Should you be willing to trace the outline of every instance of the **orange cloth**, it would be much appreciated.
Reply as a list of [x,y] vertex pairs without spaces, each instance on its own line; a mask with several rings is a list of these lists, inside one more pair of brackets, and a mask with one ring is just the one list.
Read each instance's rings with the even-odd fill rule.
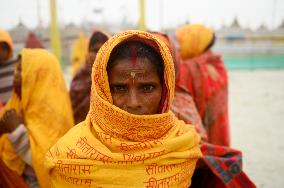
[[78,38],[74,43],[72,49],[71,57],[72,61],[71,65],[72,70],[71,71],[73,77],[75,76],[80,69],[84,64],[88,49],[88,41],[84,34],[84,33],[81,32],[78,37]]
[[[58,61],[55,56],[45,50],[39,49],[23,49],[21,52],[21,67],[22,87],[21,100],[19,100],[15,92],[5,107],[4,111],[13,108],[18,112],[23,111],[24,123],[28,131],[31,150],[32,150],[32,166],[36,173],[37,178],[41,187],[45,188],[50,186],[50,181],[46,170],[43,166],[43,160],[44,156],[50,147],[73,126],[73,119],[70,100],[60,67]],[[13,154],[11,146],[7,150],[12,152],[2,152],[0,157],[2,158],[7,166],[12,169],[15,164],[8,160],[6,155],[13,155],[9,158],[13,159],[17,157],[16,153]],[[3,147],[2,143],[9,143],[9,139],[0,137],[5,140],[0,142],[0,147]],[[22,168],[22,161],[17,167]],[[14,169],[20,172],[24,169]]]
[[5,31],[0,29],[0,42],[6,42],[10,48],[10,50],[9,54],[8,59],[12,57],[13,56],[13,52],[14,48],[13,45],[13,41],[9,33]]
[[176,36],[180,46],[180,54],[182,58],[182,59],[186,59],[194,57],[203,53],[210,43],[212,41],[214,33],[212,29],[206,27],[206,26],[199,24],[193,24],[191,25],[185,25],[177,29],[176,34]]
[[[191,183],[191,177],[195,168],[196,162],[201,156],[199,145],[200,138],[192,125],[185,124],[183,121],[178,120],[170,110],[170,106],[173,100],[175,83],[173,61],[168,47],[158,38],[150,33],[139,31],[126,31],[115,36],[108,40],[101,48],[98,54],[92,70],[92,81],[90,109],[89,113],[85,121],[75,126],[52,147],[47,154],[46,159],[46,166],[49,170],[52,181],[54,187],[81,187],[85,186],[96,187],[155,187],[163,185],[169,187],[188,187]],[[137,115],[131,114],[113,105],[112,97],[110,91],[108,80],[106,67],[112,50],[123,41],[132,40],[137,40],[156,47],[164,61],[164,71],[165,85],[167,88],[167,102],[164,109],[164,113],[151,115]]]
[[5,134],[0,137],[0,157],[2,160],[6,165],[8,167],[19,175],[21,175],[23,172],[25,167],[25,163],[16,153],[13,146],[8,137],[8,134]]

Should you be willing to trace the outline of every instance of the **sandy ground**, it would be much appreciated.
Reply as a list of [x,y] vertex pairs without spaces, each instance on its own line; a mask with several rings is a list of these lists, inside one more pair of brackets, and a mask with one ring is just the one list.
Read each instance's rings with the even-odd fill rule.
[[284,137],[284,70],[278,71],[269,71],[259,70],[255,71],[229,71],[230,81],[230,97],[229,101],[231,129],[232,147],[243,151],[243,161],[244,169],[248,175],[255,183],[260,188],[284,188],[284,177],[282,177],[284,173],[284,141],[282,142],[281,137]]

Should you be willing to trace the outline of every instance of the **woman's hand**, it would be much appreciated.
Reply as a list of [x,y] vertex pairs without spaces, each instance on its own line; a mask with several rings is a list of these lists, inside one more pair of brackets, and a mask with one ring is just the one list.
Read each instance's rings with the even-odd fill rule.
[[5,113],[1,119],[0,122],[0,134],[9,133],[14,131],[23,121],[22,114],[20,114],[18,115],[14,109],[12,109],[5,112]]

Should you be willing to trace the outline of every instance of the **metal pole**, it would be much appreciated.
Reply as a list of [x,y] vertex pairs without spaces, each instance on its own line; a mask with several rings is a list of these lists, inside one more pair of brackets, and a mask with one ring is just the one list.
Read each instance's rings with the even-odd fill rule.
[[139,30],[143,30],[144,31],[146,30],[145,19],[145,9],[144,4],[145,6],[144,2],[145,4],[144,0],[139,0],[139,11],[140,9],[139,13],[140,11],[139,26]]
[[56,4],[56,0],[50,0],[50,7],[51,21],[50,25],[51,33],[51,44],[52,50],[53,52],[60,62],[61,62],[61,50],[60,35],[58,30],[57,19],[57,13]]

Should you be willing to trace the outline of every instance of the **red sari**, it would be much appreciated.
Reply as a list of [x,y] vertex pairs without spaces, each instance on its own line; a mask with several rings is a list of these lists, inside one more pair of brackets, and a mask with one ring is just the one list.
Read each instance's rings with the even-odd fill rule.
[[198,162],[198,166],[195,171],[192,180],[191,188],[256,188],[256,186],[250,179],[242,170],[242,154],[240,151],[227,147],[204,143],[200,145],[203,156]]
[[177,85],[184,90],[192,95],[198,111],[201,117],[204,126],[207,132],[208,140],[209,143],[226,146],[230,146],[229,124],[228,119],[228,78],[226,69],[224,63],[221,59],[219,55],[216,55],[209,50],[202,54],[193,58],[184,60],[180,65],[179,79]]
[[206,132],[203,127],[200,117],[195,106],[195,103],[189,93],[184,91],[177,86],[173,103],[171,109],[179,119],[183,120],[187,123],[193,124],[201,136],[203,141],[201,145],[201,149],[203,156],[201,159],[199,159],[197,167],[192,178],[191,188],[254,188],[256,187],[243,170],[242,165],[242,152],[228,147],[217,145],[207,143],[207,137]]
[[28,186],[25,182],[22,177],[17,174],[16,172],[8,168],[2,160],[1,158],[0,160],[0,187],[7,188],[28,188]]
[[27,38],[25,45],[26,48],[44,48],[43,44],[42,43],[39,38],[34,34],[36,33],[30,32]]

